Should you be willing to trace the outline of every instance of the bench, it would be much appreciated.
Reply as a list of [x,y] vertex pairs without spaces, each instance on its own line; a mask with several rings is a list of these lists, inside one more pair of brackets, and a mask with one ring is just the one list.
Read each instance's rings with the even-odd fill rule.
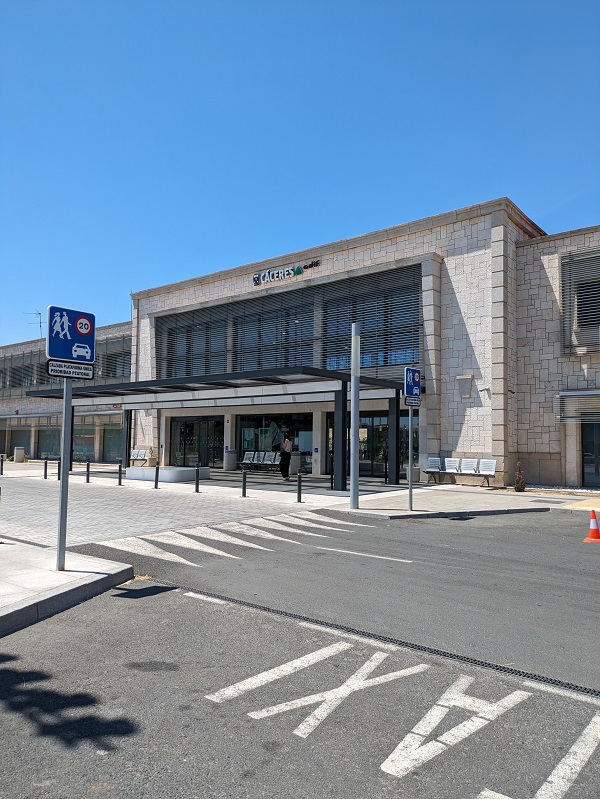
[[[152,450],[148,448],[142,448],[138,449],[132,449],[130,452],[130,460],[136,465],[143,465],[149,462],[152,457]],[[135,462],[139,462],[143,462],[141,464]]]
[[428,482],[432,480],[436,483],[436,474],[440,483],[444,475],[483,477],[482,485],[486,482],[489,487],[489,479],[495,477],[497,461],[492,459],[456,458],[445,458],[443,469],[442,467],[442,458],[427,458],[427,467],[423,470],[428,476]]
[[280,452],[276,451],[269,452],[265,451],[247,451],[239,464],[243,470],[244,468],[257,469],[275,469],[279,467],[280,460],[281,456]]

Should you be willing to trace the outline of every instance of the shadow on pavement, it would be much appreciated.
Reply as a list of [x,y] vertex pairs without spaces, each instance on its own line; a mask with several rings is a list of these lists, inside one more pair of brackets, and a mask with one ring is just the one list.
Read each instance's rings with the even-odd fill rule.
[[[106,719],[94,713],[88,713],[74,717],[72,712],[77,709],[97,707],[100,703],[98,698],[88,693],[65,693],[32,685],[51,679],[51,675],[42,671],[29,671],[11,667],[0,669],[0,704],[6,711],[20,714],[35,727],[35,732],[38,736],[53,738],[66,747],[71,748],[88,741],[98,748],[111,752],[117,748],[110,739],[116,736],[127,736],[136,733],[139,728],[137,724],[125,718]],[[0,665],[18,660],[16,656],[0,654]]]
[[137,589],[135,588],[125,588],[118,586],[114,590],[120,592],[113,594],[116,598],[137,599],[141,599],[150,597],[174,590],[177,590],[176,587],[166,586],[149,586]]

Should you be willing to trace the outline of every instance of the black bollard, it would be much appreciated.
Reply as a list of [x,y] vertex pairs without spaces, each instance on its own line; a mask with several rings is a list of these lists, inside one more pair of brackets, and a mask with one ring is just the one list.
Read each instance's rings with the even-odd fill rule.
[[199,493],[199,485],[200,475],[199,466],[200,465],[196,464],[195,475],[195,493]]
[[122,462],[123,461],[119,460],[118,467],[118,486],[122,486]]
[[61,459],[59,458],[57,462],[58,467],[57,478],[60,482],[61,464]]
[[86,462],[86,483],[89,483],[90,481],[90,462],[89,458]]
[[4,466],[4,454],[0,455],[0,476],[4,475],[3,474]]
[[44,460],[44,470],[43,479],[47,479],[48,460],[46,457]]
[[247,477],[247,473],[246,469],[242,469],[242,498],[245,498],[246,496]]
[[298,471],[297,478],[297,502],[300,503],[302,502],[302,474]]
[[155,472],[154,489],[158,489],[159,475],[159,465],[158,462],[155,468]]

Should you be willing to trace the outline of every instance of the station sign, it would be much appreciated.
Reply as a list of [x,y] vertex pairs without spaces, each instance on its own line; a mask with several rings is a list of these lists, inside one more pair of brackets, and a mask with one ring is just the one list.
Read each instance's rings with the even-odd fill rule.
[[95,315],[90,313],[56,306],[48,306],[48,316],[46,346],[46,355],[49,360],[92,365],[95,360]]
[[92,380],[94,377],[94,366],[90,364],[76,363],[71,363],[60,361],[49,360],[47,363],[47,372],[50,377],[69,378],[75,380]]
[[405,367],[404,386],[404,394],[405,392],[404,402],[406,406],[417,407],[421,405],[421,370],[409,367]]
[[259,286],[286,279],[304,274],[305,270],[314,268],[320,266],[320,259],[315,259],[310,262],[302,265],[288,266],[283,268],[267,270],[263,272],[253,274],[253,286]]

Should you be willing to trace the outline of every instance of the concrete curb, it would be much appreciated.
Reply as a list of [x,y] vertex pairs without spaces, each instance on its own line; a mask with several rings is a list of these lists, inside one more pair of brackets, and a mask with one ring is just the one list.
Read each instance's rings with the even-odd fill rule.
[[452,518],[461,517],[468,518],[480,516],[490,516],[512,514],[547,512],[560,509],[545,507],[538,508],[491,509],[479,510],[435,511],[427,512],[415,511],[413,512],[405,511],[398,513],[393,513],[377,512],[373,510],[353,510],[347,509],[343,510],[328,508],[326,510],[335,510],[336,512],[375,518],[394,520],[404,519],[407,520],[419,519]]
[[74,585],[66,587],[61,586],[41,592],[31,600],[25,600],[6,606],[0,610],[0,638],[15,632],[76,605],[102,593],[133,578],[133,568],[129,565],[117,563],[115,571],[105,573],[101,575],[89,575],[79,581]]

